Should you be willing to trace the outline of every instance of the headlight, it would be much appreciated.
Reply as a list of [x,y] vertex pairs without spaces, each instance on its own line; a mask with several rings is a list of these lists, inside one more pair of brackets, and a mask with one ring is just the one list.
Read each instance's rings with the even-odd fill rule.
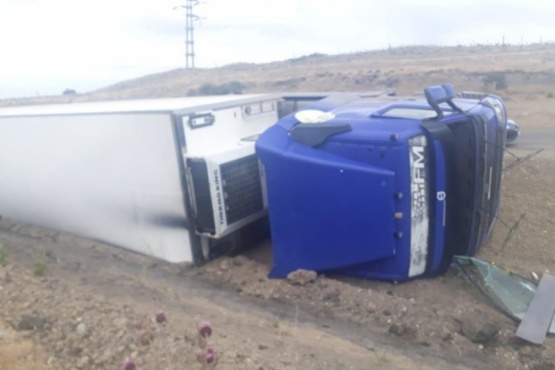
[[410,258],[409,277],[420,275],[425,272],[428,250],[429,222],[429,198],[428,194],[429,190],[429,161],[427,147],[427,138],[423,135],[409,139],[411,186],[411,223],[410,246]]

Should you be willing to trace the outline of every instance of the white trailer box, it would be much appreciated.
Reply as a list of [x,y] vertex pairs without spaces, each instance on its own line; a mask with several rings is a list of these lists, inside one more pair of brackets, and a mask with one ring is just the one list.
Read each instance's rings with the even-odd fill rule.
[[210,245],[265,215],[266,207],[261,170],[254,154],[254,137],[277,121],[281,98],[277,95],[238,95],[234,96],[204,97],[13,107],[0,109],[0,214],[12,219],[67,232],[101,241],[172,262],[191,262],[208,256]]

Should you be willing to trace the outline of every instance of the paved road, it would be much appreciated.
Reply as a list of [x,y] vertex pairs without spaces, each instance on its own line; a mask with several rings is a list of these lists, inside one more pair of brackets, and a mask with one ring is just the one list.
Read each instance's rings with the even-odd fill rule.
[[508,148],[521,149],[538,149],[542,148],[550,151],[555,150],[555,128],[543,128],[541,129],[523,129],[520,136],[515,144]]

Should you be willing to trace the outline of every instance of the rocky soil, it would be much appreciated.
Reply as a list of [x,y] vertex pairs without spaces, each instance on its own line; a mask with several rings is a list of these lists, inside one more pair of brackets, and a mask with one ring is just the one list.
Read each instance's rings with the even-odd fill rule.
[[[0,267],[0,365],[7,369],[118,369],[127,358],[132,358],[139,369],[200,369],[194,352],[198,349],[197,325],[208,320],[214,330],[209,342],[219,360],[217,369],[365,369],[369,366],[401,369],[443,369],[450,361],[439,354],[412,348],[375,335],[371,328],[363,328],[339,318],[320,318],[301,308],[294,302],[275,302],[236,293],[225,283],[207,283],[205,279],[195,277],[200,270],[187,270],[89,241],[3,219],[0,226],[0,239],[3,246],[4,266]],[[168,320],[160,324],[155,322],[154,317],[161,309]],[[245,258],[237,257],[232,266],[247,267]],[[465,361],[457,361],[455,368],[466,369]]]
[[[433,368],[477,369],[555,369],[555,338],[549,337],[542,346],[529,345],[514,338],[516,324],[488,305],[454,266],[442,277],[398,284],[324,275],[302,270],[285,280],[271,280],[266,277],[272,262],[269,243],[237,256],[222,257],[200,268],[171,265],[88,240],[3,219],[0,225],[0,369],[118,369],[126,358],[135,359],[138,369],[200,369],[194,354],[198,346],[197,324],[208,320],[214,329],[209,343],[215,350],[221,369],[348,369],[389,368],[396,369]],[[548,152],[505,171],[501,219],[510,226],[525,212],[524,219],[505,247],[501,248],[507,232],[501,221],[497,224],[491,239],[478,255],[530,278],[530,273],[553,273],[555,260],[553,216],[555,212],[552,190],[555,186],[555,162]],[[153,316],[162,309],[168,320],[157,324]]]

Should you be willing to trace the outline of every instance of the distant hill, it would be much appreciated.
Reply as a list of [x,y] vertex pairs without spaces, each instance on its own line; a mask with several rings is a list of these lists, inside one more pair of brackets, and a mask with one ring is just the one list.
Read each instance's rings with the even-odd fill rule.
[[410,94],[428,85],[448,82],[452,83],[455,89],[493,92],[505,98],[513,118],[531,121],[541,125],[555,119],[555,99],[555,44],[534,44],[519,46],[483,45],[450,47],[416,46],[337,55],[313,54],[287,60],[261,64],[242,63],[207,69],[178,69],[125,81],[85,94],[0,101],[0,105],[29,104],[61,102],[185,96],[200,94],[245,93],[288,91],[346,91],[395,90],[400,94]]

